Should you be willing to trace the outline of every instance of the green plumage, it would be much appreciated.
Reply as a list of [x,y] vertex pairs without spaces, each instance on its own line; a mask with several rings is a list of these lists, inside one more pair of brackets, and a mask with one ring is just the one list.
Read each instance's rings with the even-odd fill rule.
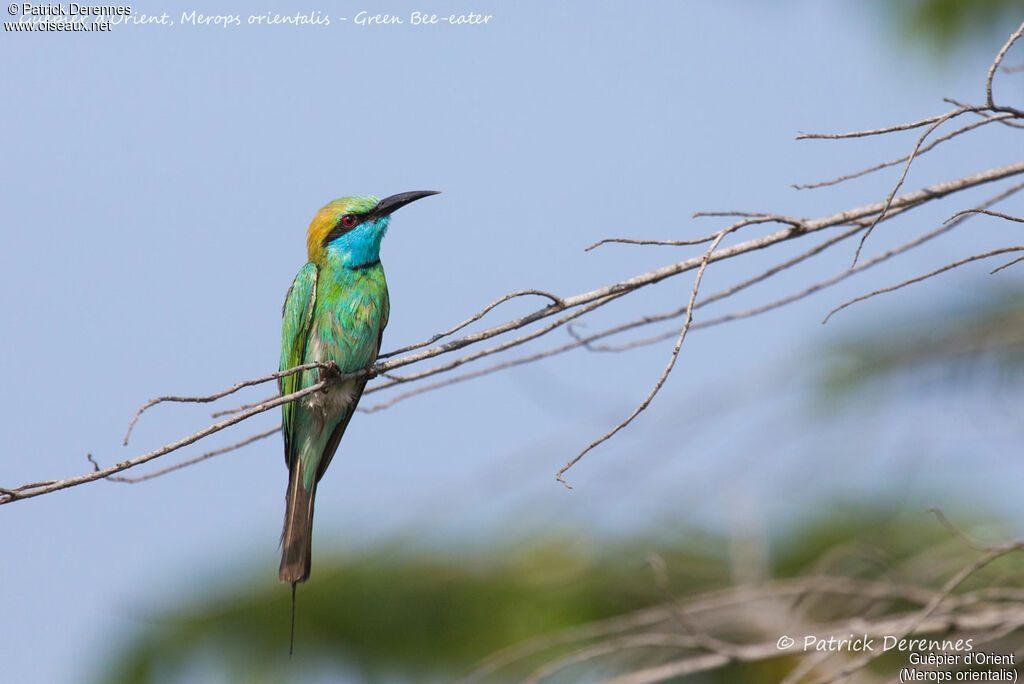
[[[342,374],[367,368],[376,358],[389,313],[389,302],[384,272],[380,264],[360,269],[336,268],[328,260],[323,267],[309,262],[300,272],[290,290],[284,306],[281,369],[318,361],[334,361]],[[286,523],[283,538],[282,581],[302,581],[308,577],[313,498],[316,486],[331,460],[365,386],[366,378],[346,380],[283,407],[283,428],[286,459],[291,475]],[[324,376],[321,370],[310,370],[282,378],[279,384],[282,394],[292,393],[316,383]]]
[[[380,338],[388,319],[389,303],[384,273],[380,264],[363,270],[323,269],[309,262],[300,272],[289,292],[284,311],[281,369],[318,361],[334,361],[342,374],[364,369],[374,361],[379,350]],[[315,472],[318,481],[332,456],[323,454],[324,438],[330,435],[337,425],[348,420],[352,411],[342,406],[338,412],[323,417],[318,409],[328,406],[344,389],[359,386],[359,392],[352,396],[350,403],[353,410],[365,380],[350,380],[323,392],[328,398],[316,396],[285,405],[283,419],[286,459],[290,469],[299,461],[303,467],[303,487],[309,489]],[[319,382],[322,371],[308,370],[281,379],[281,392],[286,395]]]
[[[416,191],[393,195],[382,200],[369,196],[350,196],[330,202],[317,213],[307,232],[308,263],[300,270],[286,296],[283,314],[280,370],[315,362],[334,362],[342,375],[366,369],[375,362],[389,315],[388,290],[380,260],[380,247],[393,211],[423,197],[434,195],[435,191]],[[294,585],[309,578],[313,513],[317,485],[332,459],[358,403],[368,378],[362,377],[331,382],[326,387],[282,406],[285,458],[289,473],[279,579]],[[283,396],[312,386],[327,377],[327,372],[318,368],[280,378],[279,387]]]

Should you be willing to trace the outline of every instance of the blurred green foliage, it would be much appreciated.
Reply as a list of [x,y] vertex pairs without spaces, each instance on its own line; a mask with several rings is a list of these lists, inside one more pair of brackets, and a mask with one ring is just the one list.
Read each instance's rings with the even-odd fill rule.
[[914,372],[925,383],[974,380],[1004,381],[1019,380],[1019,373],[1024,367],[1024,292],[1014,288],[989,292],[971,305],[941,305],[909,322],[906,314],[890,324],[881,323],[865,333],[837,345],[830,356],[821,384],[827,395],[833,398],[845,398],[866,387],[884,380],[900,379],[902,387],[908,387],[907,375]]
[[[404,552],[398,547],[360,554],[343,561],[317,557],[312,581],[299,587],[295,657],[288,658],[289,590],[268,580],[209,594],[216,597],[156,613],[116,655],[99,681],[133,683],[194,681],[199,671],[206,682],[215,671],[217,681],[452,681],[498,650],[635,610],[733,585],[736,568],[729,554],[736,541],[685,530],[638,539],[589,545],[567,537],[525,540],[472,550]],[[820,574],[937,586],[978,556],[919,506],[904,513],[839,506],[774,546],[762,571],[767,578]],[[679,655],[679,648],[635,649],[611,662],[597,661],[570,666],[549,682],[597,681],[630,668],[656,664]],[[480,681],[519,681],[536,668],[593,641],[578,633],[573,639],[551,642],[501,666]],[[794,662],[777,658],[757,664],[719,668],[692,682],[777,682]],[[987,585],[997,576],[1019,581],[1024,560],[1009,556],[971,580],[964,588]],[[834,598],[813,607],[821,620],[830,620],[864,608]],[[654,551],[665,574],[659,581],[649,561]],[[721,635],[739,641],[748,636],[743,628]],[[909,607],[893,602],[890,611]]]
[[927,44],[940,53],[960,45],[992,43],[993,54],[1014,29],[1024,20],[1024,4],[1019,0],[883,0],[884,10],[895,15],[896,25],[903,34],[915,42]]
[[[483,656],[511,643],[658,601],[641,548],[633,545],[595,553],[570,539],[547,539],[517,549],[510,547],[485,553],[460,551],[407,554],[397,548],[367,552],[346,561],[333,561],[324,554],[316,559],[312,580],[298,587],[295,661],[288,664],[289,589],[284,585],[262,582],[209,604],[157,617],[150,633],[131,644],[105,681],[154,682],[164,673],[209,653],[240,681],[249,681],[257,673],[294,671],[309,662],[356,671],[377,681],[400,675],[413,681],[445,681]],[[673,567],[686,568],[693,586],[710,586],[716,581],[720,564],[709,555],[682,548],[669,552]]]

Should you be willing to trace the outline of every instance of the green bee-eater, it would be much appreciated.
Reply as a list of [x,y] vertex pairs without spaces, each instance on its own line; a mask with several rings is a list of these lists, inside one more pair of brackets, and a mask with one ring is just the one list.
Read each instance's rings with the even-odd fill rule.
[[[352,196],[335,200],[321,209],[310,224],[307,236],[308,262],[299,272],[287,294],[284,307],[280,368],[284,370],[304,363],[334,361],[342,374],[367,368],[376,360],[389,314],[388,291],[378,252],[392,212],[413,201],[434,194],[434,190],[396,194],[379,201],[373,196]],[[367,382],[366,377],[337,383],[294,402],[283,405],[283,430],[286,462],[289,472],[279,580],[293,584],[305,581],[310,575],[312,523],[316,488],[334,454]],[[288,394],[318,382],[324,375],[319,369],[286,376],[278,381],[281,394]]]

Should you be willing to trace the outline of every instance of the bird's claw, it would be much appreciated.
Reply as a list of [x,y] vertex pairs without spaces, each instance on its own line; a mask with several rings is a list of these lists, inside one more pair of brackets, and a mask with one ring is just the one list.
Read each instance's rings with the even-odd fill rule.
[[[325,362],[324,364],[320,369],[320,377],[321,381],[335,378],[341,375],[340,369],[334,360]],[[322,391],[326,391],[329,388],[325,387]]]

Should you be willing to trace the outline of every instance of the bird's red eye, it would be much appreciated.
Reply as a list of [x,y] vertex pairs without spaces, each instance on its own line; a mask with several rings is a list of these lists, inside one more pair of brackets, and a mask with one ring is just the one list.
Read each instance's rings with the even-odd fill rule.
[[355,226],[358,221],[356,217],[351,214],[346,214],[341,219],[341,224],[347,228],[351,228]]

